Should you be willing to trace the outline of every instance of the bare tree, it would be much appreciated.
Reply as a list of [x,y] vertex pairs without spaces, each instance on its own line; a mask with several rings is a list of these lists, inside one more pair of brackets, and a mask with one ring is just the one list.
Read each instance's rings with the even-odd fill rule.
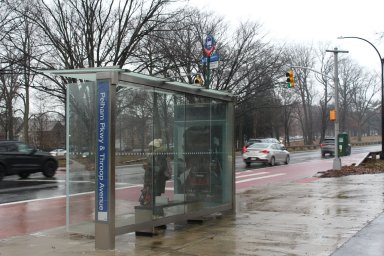
[[264,42],[264,36],[261,25],[257,23],[242,23],[233,35],[227,34],[228,28],[221,18],[217,17],[210,13],[199,12],[196,8],[182,13],[184,17],[181,22],[174,21],[161,31],[154,33],[141,42],[137,57],[137,70],[146,72],[152,75],[169,76],[185,82],[191,83],[193,74],[207,72],[201,62],[203,55],[203,44],[205,37],[209,34],[214,35],[218,44],[216,50],[220,55],[220,63],[219,68],[211,71],[211,88],[219,90],[227,90],[239,95],[239,100],[243,102],[266,90],[273,88],[274,81],[281,75],[280,69],[282,65],[279,55],[279,51],[268,42]]
[[[169,18],[176,15],[178,11],[168,11],[164,9],[173,1],[167,0],[123,0],[118,2],[111,0],[92,1],[84,0],[56,0],[52,1],[34,0],[27,17],[40,29],[40,39],[46,43],[46,56],[41,61],[47,69],[54,69],[61,68],[70,69],[88,67],[97,67],[109,65],[117,65],[121,67],[130,64],[129,60],[141,39],[161,28],[167,22]],[[65,102],[65,85],[69,80],[49,82],[43,81],[38,88],[60,98]],[[20,14],[19,1],[6,1],[9,7]]]
[[[143,153],[149,141],[145,141],[146,136],[150,131],[149,124],[151,121],[154,122],[153,117],[153,104],[154,100],[151,94],[145,91],[135,90],[131,88],[124,88],[119,91],[117,95],[118,103],[118,108],[120,111],[119,115],[123,115],[132,122],[127,123],[127,127],[125,128],[129,130],[129,136],[131,140],[130,145],[134,145],[139,146]],[[158,137],[158,134],[153,135]],[[134,137],[138,140],[137,142]]]
[[23,14],[15,18],[12,23],[15,28],[12,32],[7,35],[6,40],[7,47],[14,54],[20,56],[17,65],[19,65],[22,76],[20,78],[21,83],[24,88],[24,92],[20,92],[20,97],[23,101],[24,105],[23,114],[23,138],[26,143],[29,143],[29,135],[30,101],[30,87],[34,79],[36,73],[31,70],[39,68],[37,60],[41,58],[39,47],[37,44],[38,40],[36,40],[35,26],[27,19],[27,14],[29,10],[29,2],[27,1],[19,8],[23,10]]
[[136,65],[135,70],[157,76],[168,77],[183,82],[192,83],[192,78],[194,74],[203,72],[203,66],[201,63],[201,58],[203,55],[203,41],[207,34],[213,34],[219,38],[225,30],[225,26],[221,18],[218,18],[210,13],[202,13],[195,9],[185,10],[178,15],[171,19],[161,31],[157,31],[140,42],[138,49],[135,55]]
[[263,91],[271,89],[277,80],[282,74],[282,68],[283,64],[280,55],[283,48],[279,49],[264,40],[264,36],[261,25],[257,23],[242,23],[232,37],[228,36],[231,40],[223,46],[220,54],[223,54],[223,64],[218,70],[214,79],[215,83],[214,88],[222,90],[229,90],[239,96],[239,103],[244,102],[257,95],[263,93]]
[[20,60],[20,56],[13,52],[13,50],[7,43],[9,35],[18,25],[15,21],[16,18],[14,13],[7,9],[4,5],[0,5],[0,76],[0,124],[2,127],[6,138],[14,139],[14,103],[17,101],[19,89],[19,85],[17,80],[20,73],[15,64]]
[[361,86],[361,79],[363,76],[363,71],[360,66],[359,66],[349,58],[340,58],[339,73],[339,110],[340,114],[338,114],[339,118],[340,127],[340,131],[348,132],[347,127],[348,127],[347,118],[351,113],[351,107],[355,93],[356,94],[357,87]]
[[361,139],[364,127],[367,125],[371,118],[375,117],[375,113],[371,110],[373,110],[380,107],[380,102],[377,98],[380,87],[380,83],[377,75],[364,72],[363,74],[357,82],[355,92],[352,96],[352,102],[351,107],[352,113],[351,118],[354,123],[350,126],[356,127],[359,142]]
[[260,25],[253,23],[243,23],[238,29],[230,41],[223,46],[219,56],[224,55],[222,63],[215,75],[213,81],[216,84],[214,88],[233,92],[237,96],[236,117],[236,122],[239,126],[238,140],[243,140],[243,138],[268,136],[269,137],[279,137],[279,128],[283,126],[281,115],[282,111],[281,102],[274,91],[275,85],[279,83],[279,80],[285,73],[283,69],[284,65],[283,59],[281,55],[282,50],[265,42]]
[[[270,99],[274,97],[273,89],[276,80],[282,73],[278,71],[282,65],[274,47],[267,42],[263,43],[263,36],[260,24],[256,23],[242,23],[236,31],[235,36],[227,34],[228,28],[221,18],[209,13],[201,12],[195,9],[182,12],[184,16],[181,22],[170,22],[163,30],[152,34],[140,43],[136,58],[138,71],[179,80],[183,82],[192,83],[193,74],[202,73],[207,80],[208,75],[207,71],[201,61],[203,54],[203,44],[205,37],[209,34],[214,35],[217,42],[216,53],[220,53],[220,64],[218,68],[210,71],[211,88],[219,90],[229,90],[238,95],[237,110],[239,115],[255,113],[257,108],[254,104],[256,98],[261,99],[267,96]],[[280,106],[277,101],[267,100],[265,104],[272,104],[274,109]],[[262,104],[260,99],[258,106],[263,109],[263,113],[268,110],[268,105]],[[269,117],[264,123],[271,125],[272,121]],[[255,133],[256,123],[249,133]],[[250,106],[240,107],[248,102]],[[266,129],[270,135],[272,129]],[[239,113],[243,110],[252,112]],[[271,115],[277,119],[279,115]]]
[[[312,144],[314,140],[313,128],[313,124],[312,120],[313,116],[312,110],[313,100],[315,93],[313,86],[313,81],[311,80],[310,71],[307,69],[296,69],[295,71],[296,91],[300,97],[300,101],[301,105],[297,109],[297,116],[302,128],[304,140],[304,144]],[[313,49],[312,47],[300,46],[296,46],[291,48],[290,53],[290,61],[291,65],[312,68],[313,70],[315,63],[315,59]]]
[[0,74],[0,98],[3,98],[5,112],[3,117],[2,124],[6,134],[6,138],[11,140],[15,139],[14,136],[14,117],[15,107],[14,107],[19,95],[20,87],[19,79],[21,72],[16,68],[18,67],[13,65],[8,67],[9,73]]
[[293,89],[287,88],[284,82],[284,86],[278,86],[275,90],[281,100],[282,108],[281,114],[283,125],[283,129],[285,137],[284,138],[284,144],[289,146],[290,144],[290,140],[291,128],[293,124],[295,117],[295,113],[294,111],[297,107],[298,101],[299,103],[299,98],[297,94],[295,93]]
[[328,78],[333,77],[331,73],[334,66],[333,57],[329,55],[326,51],[329,47],[328,45],[324,45],[320,44],[318,49],[316,52],[317,58],[320,65],[320,74],[315,74],[316,80],[323,86],[322,89],[323,91],[322,96],[319,101],[319,108],[321,121],[320,126],[320,141],[323,141],[325,137],[327,128],[329,123],[329,104],[332,99],[333,92],[330,91],[332,87],[329,85],[333,82]]

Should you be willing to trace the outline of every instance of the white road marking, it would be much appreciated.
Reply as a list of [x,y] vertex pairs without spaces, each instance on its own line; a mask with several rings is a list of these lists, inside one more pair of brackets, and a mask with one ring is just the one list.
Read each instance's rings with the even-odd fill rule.
[[[36,202],[46,200],[51,200],[65,198],[66,194],[61,196],[56,196],[48,198],[41,198],[28,200],[24,200],[22,201],[5,203],[1,204],[1,206],[5,206],[14,205],[25,203]],[[237,184],[251,181],[269,178],[285,175],[287,174],[285,173],[278,173],[276,174],[268,175],[260,177],[256,177],[237,181],[235,183]],[[258,176],[269,173],[270,172],[261,172],[257,173],[247,174],[244,175],[236,173],[236,179],[239,178],[247,177]],[[95,192],[93,191],[89,191],[91,192],[87,192],[79,193],[71,195],[71,197],[75,197],[85,195],[94,194]],[[117,190],[133,188],[142,187],[142,185],[132,185],[130,186],[119,187],[115,189]],[[175,189],[171,187],[166,187],[165,190],[169,191],[173,191]],[[248,173],[251,171],[244,171],[246,172],[241,172],[244,173]],[[168,184],[171,181],[167,181]]]
[[276,174],[270,175],[259,177],[246,179],[244,180],[236,181],[236,184],[252,181],[256,180],[269,178],[274,177],[285,175],[287,174],[285,173],[280,173]]
[[241,175],[242,174],[236,175],[236,178],[241,178],[246,177],[257,176],[265,174],[267,174],[270,172],[260,172],[258,173],[247,174],[243,175],[245,174]]

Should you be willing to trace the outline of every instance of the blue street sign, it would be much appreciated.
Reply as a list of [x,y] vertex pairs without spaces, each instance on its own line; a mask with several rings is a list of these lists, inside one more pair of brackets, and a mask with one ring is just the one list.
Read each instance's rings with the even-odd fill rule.
[[[218,61],[220,56],[218,55],[220,54],[214,54],[210,56],[210,62],[213,62]],[[201,59],[201,63],[206,64],[208,61],[208,57],[202,57]]]
[[207,51],[211,51],[212,49],[215,45],[215,41],[213,37],[214,36],[208,35],[205,41],[204,47]]
[[205,41],[204,46],[204,51],[207,56],[210,56],[214,50],[215,48],[216,43],[214,37],[212,35],[208,35]]
[[96,217],[95,215],[97,221],[107,222],[109,217],[108,214],[109,210],[108,205],[109,167],[109,127],[110,123],[109,116],[109,80],[98,80],[97,84],[98,86],[97,123],[97,150],[96,175],[97,189],[96,194],[97,198],[96,213]]

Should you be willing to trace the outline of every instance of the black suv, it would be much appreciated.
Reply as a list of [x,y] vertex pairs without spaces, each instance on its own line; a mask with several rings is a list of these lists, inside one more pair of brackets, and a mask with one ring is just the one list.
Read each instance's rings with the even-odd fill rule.
[[22,178],[26,178],[32,173],[38,172],[42,172],[44,176],[49,178],[54,176],[58,167],[58,163],[56,159],[47,152],[38,151],[35,149],[21,142],[17,141],[0,141],[0,180],[2,180],[4,176],[17,174]]

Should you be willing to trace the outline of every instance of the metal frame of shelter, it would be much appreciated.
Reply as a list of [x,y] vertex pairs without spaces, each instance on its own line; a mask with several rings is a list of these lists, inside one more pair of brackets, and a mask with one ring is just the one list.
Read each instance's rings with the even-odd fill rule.
[[[234,130],[234,98],[232,94],[151,76],[136,73],[114,67],[48,71],[49,74],[72,78],[78,81],[67,85],[67,163],[66,189],[67,193],[67,229],[71,232],[95,235],[95,249],[109,250],[115,248],[115,236],[129,232],[152,231],[156,227],[172,223],[181,223],[188,220],[195,219],[217,212],[230,211],[235,209],[235,183],[233,138]],[[130,98],[131,102],[126,109],[137,103],[140,110],[149,105],[145,126],[139,127],[138,122],[134,121],[132,113],[124,113],[124,108],[118,105]],[[157,193],[158,181],[158,169],[161,170],[161,161],[165,162],[172,167],[172,178],[165,181],[163,191]],[[139,203],[138,197],[143,188],[140,184],[131,185],[138,180],[149,180],[149,187],[152,197],[149,203]],[[84,193],[78,184],[93,184],[94,192]],[[135,165],[121,165],[117,163],[121,158],[134,160]],[[156,151],[156,140],[167,146],[165,151]],[[150,150],[144,149],[142,145],[150,145]],[[134,169],[137,176],[131,176]]]

